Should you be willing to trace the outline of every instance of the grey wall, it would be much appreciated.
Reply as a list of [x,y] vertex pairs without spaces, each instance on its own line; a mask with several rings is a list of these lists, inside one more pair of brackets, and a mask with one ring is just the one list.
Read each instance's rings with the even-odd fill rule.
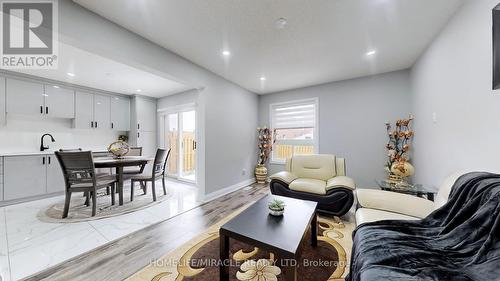
[[257,95],[244,89],[201,67],[81,7],[69,0],[61,0],[59,4],[59,24],[60,40],[85,50],[152,73],[178,81],[194,87],[204,87],[198,96],[199,112],[203,117],[203,122],[199,125],[204,127],[204,133],[198,148],[206,153],[200,156],[205,168],[205,171],[199,171],[204,180],[205,193],[210,193],[252,178],[253,174],[248,172],[243,176],[242,170],[252,171],[257,158],[255,146],[251,144],[256,138],[255,128],[257,124],[258,100]]
[[[400,71],[380,75],[332,83],[260,96],[259,108],[259,122],[260,126],[269,125],[269,105],[278,102],[315,97],[319,98],[319,138],[320,153],[330,153],[346,158],[347,171],[348,175],[354,178],[358,187],[374,187],[374,180],[385,177],[383,166],[386,160],[385,144],[386,140],[385,122],[409,116],[411,106],[410,79],[408,71]],[[284,165],[270,165],[270,173],[284,169]]]
[[[500,171],[500,162],[497,157],[500,153],[500,91],[492,91],[492,19],[491,9],[498,4],[498,0],[468,0],[416,64],[412,70],[411,75],[414,90],[413,109],[416,116],[415,159],[416,174],[415,180],[433,186],[438,186],[445,176],[455,171],[472,169]],[[435,112],[436,122],[432,120]]]
[[157,105],[157,109],[159,110],[175,106],[183,105],[192,103],[196,103],[198,100],[198,94],[199,94],[198,90],[190,90],[188,91],[168,96],[158,99]]

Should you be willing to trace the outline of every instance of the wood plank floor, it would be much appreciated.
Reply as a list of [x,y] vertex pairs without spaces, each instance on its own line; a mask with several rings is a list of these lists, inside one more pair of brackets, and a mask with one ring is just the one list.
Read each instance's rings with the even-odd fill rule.
[[153,260],[159,258],[167,253],[200,234],[215,223],[247,203],[258,200],[269,193],[269,186],[253,184],[251,188],[245,188],[214,200],[177,216],[133,233],[127,236],[107,244],[29,277],[24,280],[123,280],[147,265]]

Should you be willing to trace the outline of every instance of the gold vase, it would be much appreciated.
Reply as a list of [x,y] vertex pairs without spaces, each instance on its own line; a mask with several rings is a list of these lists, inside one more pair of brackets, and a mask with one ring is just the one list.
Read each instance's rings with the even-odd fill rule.
[[267,168],[263,165],[257,165],[255,169],[255,178],[256,176],[257,183],[262,184],[266,183],[267,177],[267,172],[268,174]]

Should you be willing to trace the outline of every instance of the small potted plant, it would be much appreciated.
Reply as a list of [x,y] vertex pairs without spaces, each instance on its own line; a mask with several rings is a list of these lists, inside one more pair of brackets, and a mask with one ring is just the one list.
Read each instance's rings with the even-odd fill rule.
[[282,201],[278,199],[274,199],[268,203],[269,213],[270,215],[277,216],[281,216],[284,214],[285,208],[285,203]]

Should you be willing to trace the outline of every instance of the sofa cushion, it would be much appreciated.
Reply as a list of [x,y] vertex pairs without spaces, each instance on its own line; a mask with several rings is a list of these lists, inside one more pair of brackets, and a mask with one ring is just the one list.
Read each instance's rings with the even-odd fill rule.
[[326,194],[326,181],[314,179],[303,178],[299,178],[289,183],[289,188],[294,191],[306,192],[315,194],[324,195]]
[[325,181],[336,176],[336,170],[335,166],[336,162],[334,155],[321,154],[323,155],[299,155],[295,156],[291,159],[290,166],[290,171],[298,177],[303,178],[316,179]]
[[458,172],[456,172],[450,175],[443,181],[439,187],[439,189],[435,199],[435,203],[434,204],[436,210],[448,202],[449,195],[454,184],[459,177],[467,173],[468,172],[462,171]]
[[328,191],[334,188],[342,187],[352,189],[350,190],[354,190],[355,188],[355,184],[353,179],[345,176],[337,176],[333,178],[332,178],[327,181],[326,190]]
[[281,181],[287,184],[289,184],[296,179],[297,179],[297,176],[289,172],[285,171],[281,171],[271,176],[270,177],[271,180],[276,179]]
[[405,215],[386,211],[365,208],[361,208],[356,211],[355,218],[356,216],[356,225],[359,225],[363,223],[378,221],[383,220],[417,220],[421,218],[414,217]]

